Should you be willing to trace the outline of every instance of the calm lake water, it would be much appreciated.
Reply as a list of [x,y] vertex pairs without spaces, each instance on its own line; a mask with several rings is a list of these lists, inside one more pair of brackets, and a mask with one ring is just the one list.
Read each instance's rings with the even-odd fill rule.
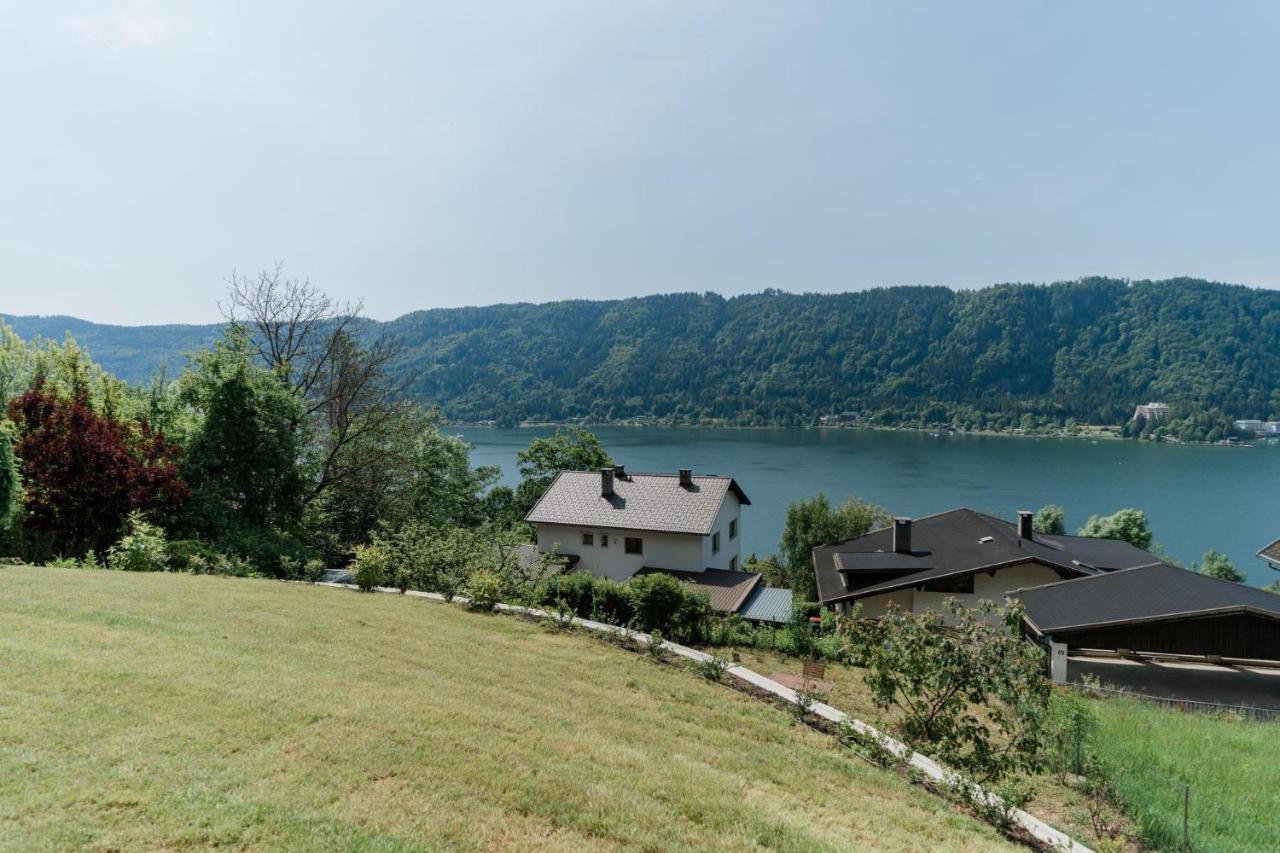
[[[1254,555],[1260,548],[1280,536],[1280,503],[1272,503],[1280,477],[1280,447],[1262,444],[1252,448],[1165,445],[1146,442],[982,436],[932,436],[926,433],[859,430],[668,428],[594,428],[614,460],[634,471],[673,471],[682,468],[734,476],[753,502],[743,514],[743,552],[775,553],[789,501],[823,491],[835,502],[853,494],[888,508],[892,513],[917,517],[965,505],[1012,520],[1016,511],[1056,502],[1066,509],[1068,532],[1073,532],[1093,513],[1106,514],[1133,506],[1147,511],[1158,544],[1186,565],[1211,548],[1226,554],[1258,586],[1280,578]],[[474,445],[473,464],[499,464],[504,484],[518,483],[514,455],[536,436],[553,433],[555,428],[449,428]]]

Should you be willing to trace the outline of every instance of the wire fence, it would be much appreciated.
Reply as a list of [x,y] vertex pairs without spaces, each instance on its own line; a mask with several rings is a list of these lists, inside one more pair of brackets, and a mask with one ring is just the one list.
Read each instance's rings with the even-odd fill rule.
[[1134,699],[1156,704],[1171,710],[1179,710],[1199,713],[1236,715],[1244,718],[1265,721],[1272,721],[1280,719],[1280,709],[1262,708],[1244,705],[1225,704],[1205,701],[1153,696],[1147,694],[1119,688],[1091,685],[1075,682],[1071,685],[1077,692],[1088,696],[1100,694]]

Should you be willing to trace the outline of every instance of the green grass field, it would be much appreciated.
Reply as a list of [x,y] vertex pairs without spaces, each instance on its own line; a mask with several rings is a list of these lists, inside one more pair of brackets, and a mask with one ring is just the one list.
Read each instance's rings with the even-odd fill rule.
[[[1193,850],[1280,850],[1280,722],[1258,723],[1169,710],[1139,701],[1108,698],[1092,701],[1100,726],[1090,745],[1110,767],[1126,803],[1125,833],[1162,849],[1178,850],[1182,839],[1182,784],[1191,784],[1189,832]],[[1102,843],[1093,830],[1085,796],[1052,774],[1034,777],[1036,792],[1028,810],[1087,844]],[[827,677],[835,686],[828,701],[853,715],[888,727],[893,721],[873,705],[859,668],[835,665],[827,668]],[[799,671],[800,663],[775,652],[744,649],[739,652],[743,664],[765,674]]]
[[1126,810],[1145,838],[1163,850],[1178,850],[1182,840],[1183,784],[1190,784],[1189,832],[1192,850],[1280,850],[1280,723],[1251,722],[1172,711],[1132,700],[1109,699],[1096,702],[1100,726],[1093,747],[1114,770],[1117,785],[1127,803]]
[[846,756],[826,737],[789,723],[787,715],[727,689],[591,639],[555,632],[510,617],[483,615],[414,599],[255,580],[25,568],[0,568],[0,849],[276,848],[397,850],[449,847],[523,849],[997,849],[1007,846],[992,830],[896,776]]

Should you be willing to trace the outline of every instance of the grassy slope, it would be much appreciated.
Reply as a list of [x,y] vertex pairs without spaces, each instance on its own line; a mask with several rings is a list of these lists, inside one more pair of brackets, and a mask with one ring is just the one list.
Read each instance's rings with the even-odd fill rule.
[[[1176,849],[1181,841],[1182,783],[1191,784],[1190,832],[1193,850],[1280,850],[1280,723],[1255,723],[1173,711],[1134,701],[1106,699],[1093,702],[1100,728],[1092,746],[1112,768],[1127,805],[1127,832],[1141,835],[1163,849]],[[1086,842],[1095,841],[1084,796],[1051,774],[1036,778],[1036,795],[1028,810]],[[835,685],[830,703],[872,722],[884,715],[873,705],[859,669],[830,665],[827,678]],[[741,650],[742,663],[767,675],[776,672],[798,673],[800,664],[774,652]]]
[[1178,849],[1182,838],[1183,784],[1190,784],[1189,832],[1193,850],[1280,850],[1280,724],[1249,722],[1171,711],[1130,700],[1105,700],[1098,703],[1100,730],[1095,748],[1112,767],[1131,816],[1143,828],[1143,834],[1164,849]]
[[513,618],[476,614],[416,600],[262,581],[46,569],[0,568],[0,846],[6,849],[204,847],[397,849],[436,846],[538,848],[703,847],[989,849],[1004,845],[991,831],[900,779],[842,755],[817,733],[790,726],[785,715],[728,690],[592,640],[551,632]]

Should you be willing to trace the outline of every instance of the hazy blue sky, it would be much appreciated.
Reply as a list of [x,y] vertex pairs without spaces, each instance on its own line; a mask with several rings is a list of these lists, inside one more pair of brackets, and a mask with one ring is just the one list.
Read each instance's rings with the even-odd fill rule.
[[1147,278],[1186,274],[1254,284],[1280,284],[1279,3],[831,2],[356,3],[0,0],[0,313],[64,313],[126,323],[213,320],[230,269],[256,270],[278,259],[340,297],[364,297],[370,315],[385,319],[417,308],[573,297],[601,298],[666,291],[843,290],[911,282],[965,286],[1099,274]]

